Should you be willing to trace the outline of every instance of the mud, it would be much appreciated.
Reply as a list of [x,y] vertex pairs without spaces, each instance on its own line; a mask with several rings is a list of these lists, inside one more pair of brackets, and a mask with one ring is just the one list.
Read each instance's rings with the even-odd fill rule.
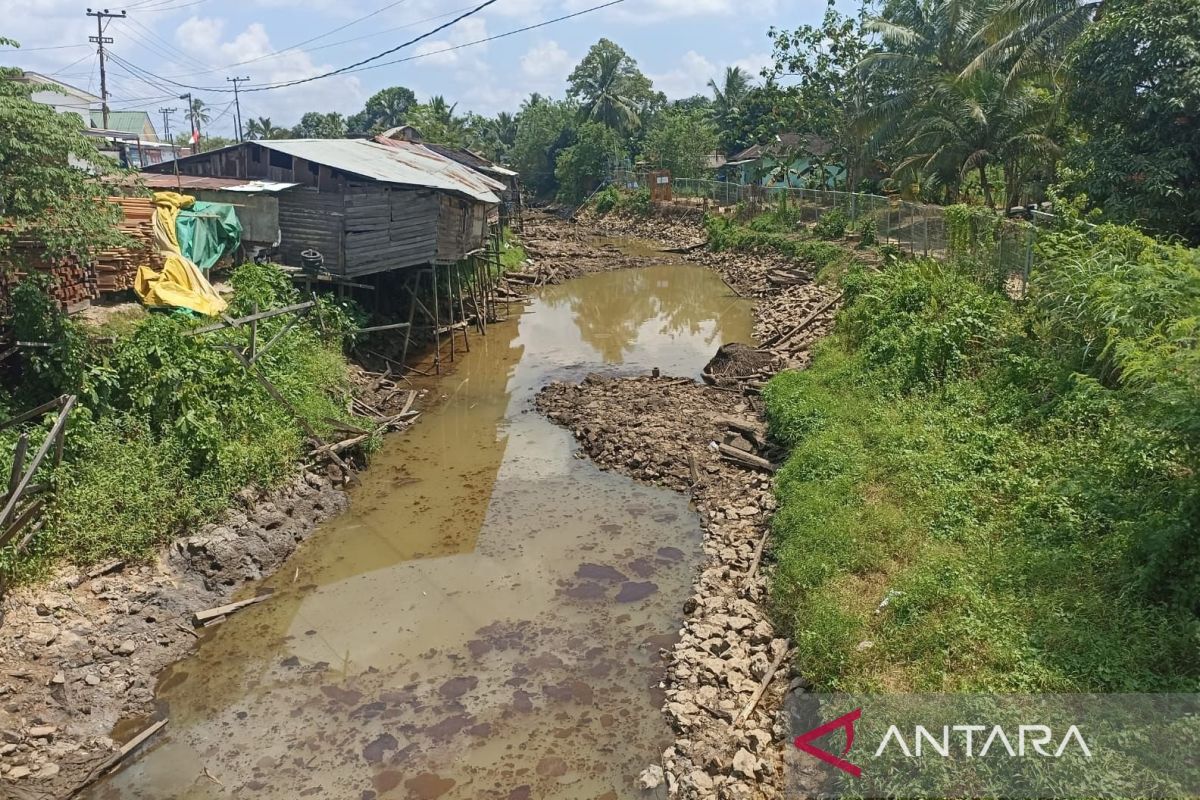
[[0,771],[8,781],[5,797],[26,798],[58,797],[78,784],[94,765],[119,748],[113,737],[118,721],[129,720],[123,739],[136,734],[139,722],[154,711],[155,677],[161,669],[187,655],[209,631],[196,631],[190,624],[191,613],[228,602],[249,584],[273,572],[321,522],[343,511],[348,505],[346,492],[324,476],[306,471],[280,490],[261,496],[249,489],[238,496],[239,504],[218,521],[162,550],[152,563],[123,567],[92,579],[68,569],[45,586],[17,590],[3,600],[4,626],[0,633],[0,737]]

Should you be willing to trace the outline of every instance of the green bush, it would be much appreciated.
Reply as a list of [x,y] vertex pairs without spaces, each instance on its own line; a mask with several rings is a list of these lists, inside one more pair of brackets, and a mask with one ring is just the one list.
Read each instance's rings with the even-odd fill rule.
[[776,481],[774,612],[797,644],[799,668],[822,688],[856,691],[1194,691],[1200,684],[1195,644],[1200,636],[1200,439],[1200,366],[1195,345],[1200,306],[1196,251],[1161,246],[1126,230],[1079,237],[1069,232],[1043,234],[1044,267],[1031,277],[1030,302],[1017,304],[973,279],[971,270],[917,260],[897,262],[881,273],[851,267],[842,278],[846,301],[833,335],[818,349],[809,370],[776,376],[763,391],[771,435],[791,452]]
[[619,190],[614,185],[609,185],[594,195],[591,201],[591,203],[596,213],[601,216],[608,214],[618,206],[621,200],[621,195]]
[[834,208],[821,215],[813,230],[815,237],[826,240],[839,240],[844,238],[849,224],[849,219],[842,210]]
[[839,263],[849,263],[853,257],[849,251],[834,243],[805,239],[800,237],[771,231],[777,226],[776,218],[769,218],[768,222],[759,225],[763,230],[756,229],[755,224],[758,218],[746,227],[724,216],[708,215],[705,222],[710,247],[716,251],[777,252],[801,264],[817,270]]
[[870,247],[875,246],[878,242],[876,221],[870,217],[864,217],[858,224],[858,230],[860,237],[859,242],[861,247]]
[[[80,401],[71,418],[64,461],[54,476],[57,489],[47,511],[45,529],[34,541],[30,559],[14,565],[11,549],[0,554],[0,564],[19,576],[33,575],[59,557],[83,563],[109,557],[140,558],[185,528],[221,510],[235,492],[248,485],[270,488],[289,476],[303,454],[305,434],[296,416],[308,421],[321,437],[332,437],[336,421],[349,422],[350,385],[341,343],[363,315],[346,303],[322,299],[307,321],[289,328],[290,314],[259,321],[258,346],[276,340],[255,362],[289,404],[281,406],[227,348],[249,346],[249,326],[193,336],[194,317],[153,312],[127,327],[111,345],[95,345],[75,362],[73,376],[51,359],[33,376],[65,375],[54,388],[77,392]],[[300,299],[286,275],[273,265],[247,264],[233,272],[231,315],[292,305]],[[75,344],[86,341],[82,333],[53,306],[24,305],[31,320],[40,313],[46,337],[58,335]],[[0,436],[0,461],[12,451]]]

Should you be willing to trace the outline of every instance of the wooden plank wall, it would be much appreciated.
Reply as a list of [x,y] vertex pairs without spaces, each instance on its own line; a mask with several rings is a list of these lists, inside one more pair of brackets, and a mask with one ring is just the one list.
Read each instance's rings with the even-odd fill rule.
[[325,256],[325,268],[339,274],[344,272],[343,240],[345,216],[345,198],[341,193],[319,192],[314,189],[299,187],[279,193],[279,222],[281,234],[280,250],[284,263],[295,266],[301,265],[300,252],[310,248],[319,250]]

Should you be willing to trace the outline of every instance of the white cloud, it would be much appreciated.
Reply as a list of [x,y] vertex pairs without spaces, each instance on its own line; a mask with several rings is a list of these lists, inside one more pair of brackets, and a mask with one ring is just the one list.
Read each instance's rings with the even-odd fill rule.
[[521,57],[520,61],[523,74],[533,80],[541,80],[554,77],[565,79],[572,62],[570,55],[554,39],[537,44],[532,47]]
[[756,53],[729,63],[712,61],[694,50],[690,50],[681,57],[678,66],[664,72],[649,74],[655,88],[663,92],[671,99],[680,99],[699,94],[708,94],[708,80],[713,79],[720,83],[727,65],[740,67],[756,80],[762,67],[770,63],[770,56],[764,53]]
[[[336,68],[329,63],[317,64],[307,52],[293,50],[262,59],[276,50],[264,26],[259,22],[252,23],[229,39],[225,38],[225,21],[217,18],[190,17],[176,28],[174,39],[184,53],[209,65],[252,62],[228,68],[253,78],[246,86],[277,84],[322,74]],[[261,91],[243,91],[241,97],[243,121],[256,116],[270,116],[276,124],[293,125],[306,111],[353,113],[361,109],[365,96],[358,76],[340,75],[291,87]],[[213,109],[212,132],[228,136],[233,132],[232,115],[227,109],[233,98],[229,93],[196,91]],[[218,86],[225,76],[223,71],[177,79],[184,83]],[[171,70],[176,73],[189,71],[185,66]]]
[[[444,31],[443,38],[421,42],[415,49],[413,54],[423,56],[419,63],[444,66],[458,64],[462,58],[461,51],[452,48],[487,38],[488,34],[486,21],[479,17],[470,17],[459,22]],[[470,49],[480,52],[486,51],[488,45],[482,44]]]
[[[632,7],[622,4],[603,12],[613,19],[643,25],[658,23],[669,20],[697,17],[718,16],[767,17],[777,12],[778,0],[643,0]],[[570,11],[579,11],[596,5],[596,0],[567,0],[563,7]]]

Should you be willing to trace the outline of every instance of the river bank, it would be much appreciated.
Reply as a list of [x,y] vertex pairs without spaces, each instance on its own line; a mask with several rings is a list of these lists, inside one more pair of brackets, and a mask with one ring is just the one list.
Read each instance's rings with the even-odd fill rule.
[[[830,330],[839,299],[837,292],[816,282],[816,272],[773,253],[723,253],[701,248],[705,234],[702,215],[686,211],[665,216],[597,218],[586,210],[573,223],[550,223],[561,229],[554,240],[579,242],[620,230],[682,254],[687,261],[718,272],[733,293],[753,298],[754,336],[765,354],[756,368],[719,371],[720,357],[710,364],[710,372],[732,376],[711,386],[665,374],[651,378],[613,378],[590,376],[580,384],[557,383],[538,394],[538,409],[573,433],[585,454],[602,467],[687,494],[701,516],[705,556],[686,604],[681,637],[669,655],[663,709],[677,738],[642,775],[643,787],[665,786],[670,797],[748,799],[784,796],[788,727],[782,714],[785,695],[806,685],[801,678],[792,679],[789,642],[775,630],[769,613],[767,551],[775,502],[770,475],[777,453],[770,450],[757,385],[780,369],[806,366],[812,345]],[[542,265],[542,275],[558,275],[555,261]]]

